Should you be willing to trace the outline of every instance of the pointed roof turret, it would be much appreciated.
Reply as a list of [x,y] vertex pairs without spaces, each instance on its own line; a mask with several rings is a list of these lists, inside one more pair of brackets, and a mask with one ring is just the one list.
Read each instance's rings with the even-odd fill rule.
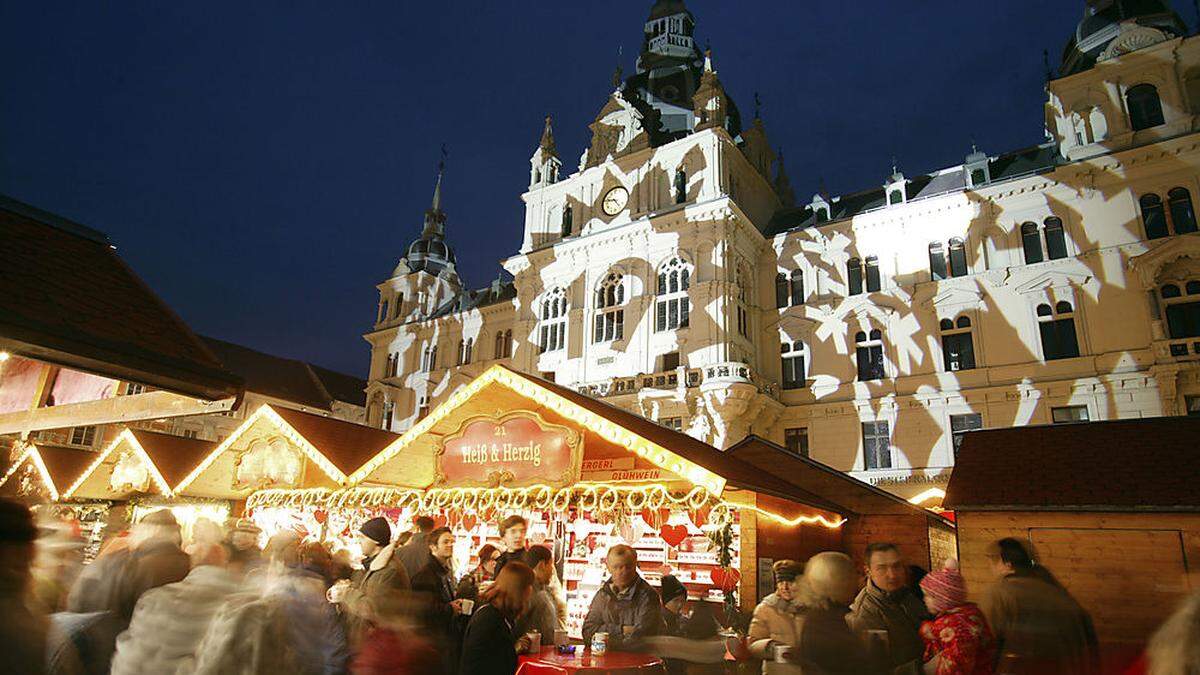
[[445,148],[438,166],[438,172],[430,208],[425,211],[421,236],[409,245],[405,261],[409,271],[415,272],[423,270],[435,275],[441,274],[443,270],[453,270],[455,259],[453,251],[445,241],[445,229],[446,215],[441,206],[441,191],[444,168]]
[[693,98],[693,110],[696,118],[695,131],[713,127],[724,127],[730,108],[730,101],[718,77],[712,63],[712,49],[706,51],[703,68],[699,85]]
[[775,191],[781,202],[786,208],[795,205],[795,194],[793,189],[790,184],[790,179],[786,173],[783,149],[777,150],[777,170],[774,182]]
[[548,114],[545,119],[545,124],[539,145],[545,156],[557,156],[556,147],[552,129],[552,117]]
[[444,225],[446,218],[441,208],[441,186],[444,169],[444,160],[439,163],[438,172],[430,208],[425,213],[424,227],[422,233],[422,238],[427,238],[431,236],[444,237]]

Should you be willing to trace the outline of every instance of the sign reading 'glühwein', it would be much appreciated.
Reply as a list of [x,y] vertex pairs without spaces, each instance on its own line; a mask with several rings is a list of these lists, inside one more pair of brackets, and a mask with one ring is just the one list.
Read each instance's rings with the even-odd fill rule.
[[563,426],[546,423],[534,413],[518,412],[498,418],[488,417],[468,419],[457,432],[445,439],[439,457],[438,482],[451,487],[506,486],[521,486],[537,484],[565,486],[578,480],[581,451],[578,447],[580,436],[578,432]]

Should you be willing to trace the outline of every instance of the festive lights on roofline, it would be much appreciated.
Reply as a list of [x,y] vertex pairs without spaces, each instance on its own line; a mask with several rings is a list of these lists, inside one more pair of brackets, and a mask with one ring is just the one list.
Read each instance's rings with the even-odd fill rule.
[[149,456],[130,429],[126,427],[99,455],[62,495],[63,499],[70,499],[84,483],[123,442],[128,443],[147,468],[154,483],[161,494],[166,497],[173,497],[175,494]]
[[490,383],[497,383],[575,422],[615,444],[623,446],[661,469],[670,471],[717,497],[722,493],[726,482],[723,477],[681,457],[662,447],[627,430],[542,386],[496,364],[470,383],[460,389],[378,454],[349,476],[348,484],[353,485],[359,483],[461,405]]
[[381,487],[358,487],[336,490],[321,488],[292,490],[280,489],[261,490],[250,495],[246,503],[247,509],[280,507],[302,509],[309,508],[340,509],[363,508],[408,508],[427,513],[443,509],[477,513],[531,510],[548,511],[565,511],[571,504],[590,514],[604,515],[622,510],[633,513],[646,509],[656,510],[661,508],[691,510],[705,508],[750,511],[786,526],[819,525],[831,529],[839,528],[846,522],[844,518],[831,519],[821,515],[803,515],[790,518],[756,506],[732,503],[715,496],[697,485],[686,492],[673,492],[660,484],[630,484],[580,483],[569,487],[532,486],[521,488],[435,488],[427,490]]
[[49,472],[37,448],[32,444],[28,444],[24,452],[12,464],[0,480],[0,486],[4,485],[26,461],[31,461],[38,472],[50,496],[51,501],[58,501],[60,497]]
[[945,490],[937,487],[931,487],[912,497],[908,501],[915,505],[921,505],[927,502],[936,500],[939,504],[944,498],[946,494]]

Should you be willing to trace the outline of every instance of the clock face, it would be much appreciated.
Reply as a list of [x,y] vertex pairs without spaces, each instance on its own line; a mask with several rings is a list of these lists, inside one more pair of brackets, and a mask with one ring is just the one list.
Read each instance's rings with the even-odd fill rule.
[[602,208],[604,213],[611,216],[621,212],[626,206],[628,199],[628,191],[624,188],[619,186],[611,189],[605,194],[602,204]]

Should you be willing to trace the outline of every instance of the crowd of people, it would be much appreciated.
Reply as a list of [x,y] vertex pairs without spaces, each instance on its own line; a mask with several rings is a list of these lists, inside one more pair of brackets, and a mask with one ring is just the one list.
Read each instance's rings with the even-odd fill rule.
[[[528,522],[516,514],[500,522],[501,546],[483,545],[475,568],[461,573],[453,566],[454,532],[425,517],[416,518],[413,532],[394,533],[385,518],[368,519],[355,534],[363,556],[359,562],[288,530],[275,534],[259,549],[262,532],[248,520],[235,521],[227,532],[220,524],[198,521],[185,549],[179,525],[169,510],[155,511],[104,544],[94,562],[83,566],[79,539],[53,514],[36,519],[26,506],[0,499],[0,642],[7,648],[4,672],[85,674],[379,674],[514,675],[519,655],[563,640],[567,611],[552,549],[527,542]],[[598,640],[614,651],[637,651],[661,655],[668,673],[720,673],[742,661],[761,660],[764,674],[867,673],[962,675],[1099,672],[1096,635],[1087,612],[1019,540],[1004,539],[994,543],[988,557],[997,578],[981,607],[971,603],[955,561],[927,574],[918,574],[893,543],[872,543],[865,551],[865,570],[839,551],[819,553],[803,563],[783,559],[773,565],[774,591],[758,604],[743,635],[721,624],[711,603],[689,599],[686,587],[671,574],[663,575],[658,590],[642,577],[634,548],[618,543],[605,552],[608,577],[593,598],[582,627],[585,647]],[[1157,675],[1200,672],[1200,596],[1193,596],[1164,624],[1132,671]]]

